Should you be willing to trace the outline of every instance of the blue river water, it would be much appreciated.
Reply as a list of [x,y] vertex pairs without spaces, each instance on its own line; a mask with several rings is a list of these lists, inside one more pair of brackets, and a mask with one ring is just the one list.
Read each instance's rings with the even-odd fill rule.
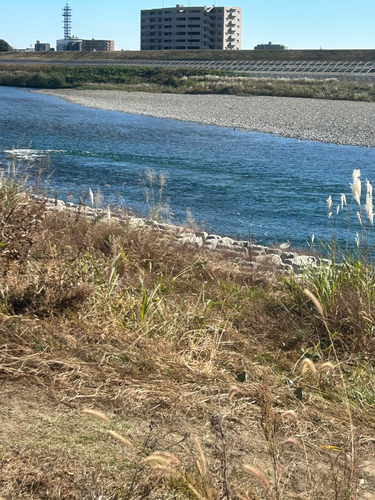
[[[32,93],[22,89],[0,87],[0,147],[3,168],[7,163],[7,152],[13,148],[24,161],[32,160],[36,165],[45,157],[48,161],[48,192],[62,199],[87,200],[89,190],[101,192],[105,204],[121,205],[147,215],[147,207],[144,191],[145,170],[150,169],[167,177],[163,198],[168,200],[173,217],[172,222],[177,224],[185,221],[188,207],[195,220],[207,231],[223,235],[246,239],[251,225],[251,236],[259,243],[282,242],[288,240],[295,246],[305,246],[313,233],[319,239],[334,229],[343,239],[346,232],[347,222],[344,215],[336,217],[336,207],[343,192],[349,197],[352,169],[361,169],[361,179],[375,181],[375,149],[328,144],[277,137],[267,134],[241,131],[225,128],[91,109],[67,103],[59,98]],[[332,219],[328,220],[326,200],[332,194],[334,206]],[[355,223],[350,227],[356,231]]]

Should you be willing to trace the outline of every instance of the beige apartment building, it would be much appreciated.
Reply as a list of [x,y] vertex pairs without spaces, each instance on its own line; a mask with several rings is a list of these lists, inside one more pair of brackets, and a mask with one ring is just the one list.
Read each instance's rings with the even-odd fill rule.
[[179,4],[174,8],[141,10],[141,50],[202,50],[206,49],[219,50],[239,50],[241,46],[241,29],[242,7],[186,7]]
[[113,40],[100,40],[93,39],[89,40],[82,40],[82,46],[81,50],[84,51],[114,51],[115,49],[115,44]]

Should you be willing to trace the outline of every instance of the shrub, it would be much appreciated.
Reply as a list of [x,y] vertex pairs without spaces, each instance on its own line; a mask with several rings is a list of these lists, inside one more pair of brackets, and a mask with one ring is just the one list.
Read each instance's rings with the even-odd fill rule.
[[9,43],[2,39],[0,39],[0,52],[4,52],[11,51],[12,49],[12,48],[9,44]]

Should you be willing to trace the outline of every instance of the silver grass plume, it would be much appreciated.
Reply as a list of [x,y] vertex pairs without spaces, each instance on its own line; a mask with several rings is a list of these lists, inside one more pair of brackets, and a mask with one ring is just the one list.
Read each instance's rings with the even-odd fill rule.
[[327,198],[326,202],[327,204],[328,213],[328,217],[329,219],[332,215],[332,199],[331,195]]
[[359,234],[357,231],[355,238],[355,243],[358,248],[360,247],[360,239]]
[[350,185],[352,192],[353,197],[360,207],[361,205],[361,182],[359,178],[361,174],[359,169],[355,169],[352,175],[353,183]]
[[346,199],[346,195],[343,193],[341,193],[341,209],[343,209],[344,205],[346,205],[347,204]]
[[366,181],[367,192],[366,195],[366,200],[365,209],[371,225],[373,225],[374,214],[373,211],[373,204],[372,187],[371,183],[367,180]]

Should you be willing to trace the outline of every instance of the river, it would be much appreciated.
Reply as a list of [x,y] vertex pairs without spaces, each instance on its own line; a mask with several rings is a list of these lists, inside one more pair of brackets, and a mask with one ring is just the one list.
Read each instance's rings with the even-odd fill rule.
[[[260,243],[270,244],[289,240],[293,246],[306,247],[313,233],[318,238],[330,236],[334,232],[340,238],[345,238],[347,222],[345,214],[335,215],[341,192],[350,197],[351,174],[354,169],[361,169],[361,179],[375,181],[375,149],[329,144],[278,137],[268,134],[241,131],[232,129],[86,108],[66,102],[56,97],[32,93],[22,89],[0,87],[0,148],[3,168],[8,164],[10,151],[24,163],[34,164],[38,170],[40,162],[44,164],[46,177],[42,186],[49,195],[89,203],[89,188],[95,193],[99,190],[103,199],[103,205],[119,205],[142,214],[148,214],[145,195],[145,171],[150,170],[167,177],[162,199],[169,204],[172,222],[179,224],[186,220],[188,208],[196,222],[209,232],[243,239],[247,238],[250,228],[253,239]],[[328,220],[326,200],[330,194],[333,199],[333,216]],[[354,221],[351,227],[354,233],[359,229]]]

